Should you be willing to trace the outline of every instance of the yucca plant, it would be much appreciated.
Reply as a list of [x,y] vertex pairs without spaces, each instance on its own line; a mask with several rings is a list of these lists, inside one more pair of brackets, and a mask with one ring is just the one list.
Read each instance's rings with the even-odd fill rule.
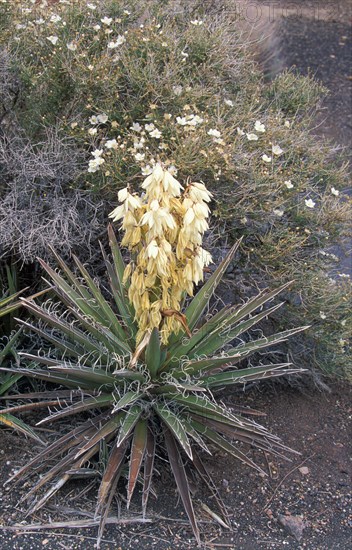
[[[142,508],[144,516],[151,489],[156,448],[167,457],[196,540],[201,541],[190,493],[185,465],[189,461],[213,495],[227,523],[226,509],[202,460],[202,452],[211,455],[216,448],[224,451],[259,471],[263,471],[241,449],[237,443],[241,442],[278,455],[290,450],[263,427],[218,403],[213,395],[221,388],[298,372],[291,364],[263,365],[238,369],[239,362],[258,351],[283,341],[303,329],[299,328],[256,339],[239,340],[243,334],[283,304],[263,307],[288,285],[272,291],[264,290],[246,303],[236,307],[226,306],[209,319],[202,322],[202,317],[216,288],[240,244],[235,244],[192,300],[184,301],[185,293],[192,294],[191,277],[203,278],[199,268],[199,237],[206,229],[206,209],[199,207],[194,210],[202,221],[201,227],[191,229],[194,237],[176,251],[180,240],[187,237],[187,226],[196,223],[188,210],[208,197],[201,184],[188,184],[183,194],[170,175],[159,166],[143,184],[146,194],[140,198],[124,189],[119,196],[122,205],[112,216],[122,218],[126,234],[123,242],[131,250],[131,262],[126,268],[114,231],[109,227],[111,258],[104,255],[110,288],[101,289],[78,259],[73,257],[77,272],[72,271],[59,256],[55,254],[61,273],[40,261],[63,306],[61,310],[48,304],[40,307],[25,299],[23,303],[39,321],[38,325],[23,321],[23,325],[50,343],[50,353],[43,355],[21,354],[33,366],[17,368],[16,373],[58,384],[60,389],[27,395],[16,395],[15,399],[31,399],[31,403],[10,407],[7,412],[18,412],[32,408],[51,407],[51,413],[40,421],[40,425],[80,414],[81,422],[75,421],[71,430],[44,449],[9,480],[15,482],[39,475],[39,479],[25,496],[32,514],[39,510],[69,479],[88,468],[91,460],[104,445],[109,454],[102,476],[97,498],[96,517],[99,521],[98,545],[120,480],[127,468],[127,508],[138,483],[142,486]],[[198,271],[184,281],[187,288],[182,288],[182,276],[186,270],[186,266],[198,261]],[[201,253],[207,264],[210,257]],[[158,214],[164,222],[157,225]],[[179,274],[172,278],[169,270]]]
[[[7,266],[7,278],[8,290],[0,299],[0,318],[4,317],[8,315],[13,315],[15,311],[23,305],[18,298],[27,288],[17,292],[14,291],[14,279],[11,271]],[[33,431],[31,427],[18,418],[9,413],[5,413],[0,409],[0,424],[4,425],[38,441],[42,442],[38,435]],[[6,399],[6,393],[22,378],[22,374],[9,372],[5,373],[0,373],[0,399]],[[0,367],[7,356],[11,355],[15,357],[15,346],[22,331],[22,327],[16,331],[12,331],[5,344],[0,351]],[[32,298],[40,296],[43,293],[41,292],[31,297]],[[2,334],[0,331],[0,338]],[[1,332],[2,327],[0,327]]]
[[[17,299],[23,291],[11,293],[7,292],[0,299],[0,318],[1,318],[12,313],[23,304],[17,300]],[[0,424],[22,431],[26,431],[28,427],[31,434],[36,435],[33,431],[20,420],[8,413],[3,415],[0,408]],[[1,373],[0,378],[0,398],[21,378],[21,374]],[[0,350],[0,367],[7,355],[12,353],[16,342],[19,336],[21,329],[20,330],[11,335],[5,345]],[[8,283],[11,282],[9,271],[7,269],[7,275]]]

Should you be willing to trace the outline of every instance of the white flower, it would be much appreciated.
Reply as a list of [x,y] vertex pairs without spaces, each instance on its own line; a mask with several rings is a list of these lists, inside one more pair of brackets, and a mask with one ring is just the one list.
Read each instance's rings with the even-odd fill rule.
[[205,120],[197,115],[194,115],[192,114],[187,117],[187,124],[191,126],[197,126],[195,125],[200,124]]
[[327,318],[326,314],[322,311],[320,311],[320,315],[321,319],[325,320]]
[[110,49],[114,49],[126,42],[126,38],[124,36],[120,35],[119,35],[115,41],[110,41],[107,46],[109,50]]
[[99,170],[100,166],[106,161],[101,157],[99,156],[89,161],[89,163],[88,172],[93,173]]
[[265,131],[265,125],[263,124],[258,120],[256,121],[254,126],[256,131],[262,133],[266,132]]
[[138,162],[140,162],[144,160],[145,156],[145,154],[140,153],[136,153],[134,156],[135,160]]
[[211,129],[206,133],[209,135],[217,138],[221,137],[221,132],[216,129]]
[[145,140],[143,136],[140,141],[134,141],[134,143],[133,145],[134,149],[143,149],[144,147]]
[[278,209],[274,209],[273,211],[275,215],[279,216],[277,217],[282,217],[284,214],[284,210]]
[[56,36],[50,35],[52,36],[47,37],[48,42],[49,41],[55,46],[59,39],[57,36]]
[[93,136],[94,135],[98,134],[97,133],[97,128],[91,128],[88,130],[88,134]]
[[152,174],[153,170],[153,168],[149,165],[147,165],[143,167],[142,166],[141,171],[143,176],[147,176],[151,174]]
[[256,141],[258,140],[258,136],[256,134],[252,133],[247,133],[246,135],[248,140],[251,141]]
[[284,124],[284,125],[286,128],[290,128],[290,121],[288,120],[286,120]]
[[117,139],[110,139],[112,140],[108,140],[105,144],[105,147],[109,149],[116,149],[118,148],[118,144],[116,140]]
[[283,152],[283,151],[280,146],[276,145],[273,145],[272,148],[272,152],[273,154],[278,156],[282,154]]
[[68,50],[72,51],[76,51],[77,49],[77,45],[73,42],[69,42],[71,43],[67,43],[67,45],[66,45]]
[[55,14],[51,16],[50,21],[54,23],[58,23],[62,18],[58,15]]
[[109,117],[105,114],[100,114],[97,116],[97,120],[98,122],[103,124],[107,122],[108,118]]
[[177,85],[172,87],[173,91],[176,96],[180,96],[182,93],[183,89],[181,85]]
[[155,125],[152,123],[148,124],[145,124],[145,129],[146,131],[151,132],[155,129]]
[[87,6],[87,8],[93,11],[96,9],[96,6],[93,4],[88,3]]
[[188,121],[187,123],[187,118],[185,117],[178,117],[180,116],[176,117],[176,119],[177,123],[181,125],[182,126],[183,126],[187,125]]
[[40,19],[35,20],[35,22],[37,25],[41,25],[45,23],[45,20],[42,18],[38,18]]
[[95,158],[99,158],[103,154],[103,150],[101,149],[97,149],[91,152],[93,153],[91,153]]
[[237,127],[237,134],[241,136],[242,136],[246,133],[239,127]]
[[225,99],[224,102],[227,106],[231,107],[235,106],[234,105],[233,101],[229,99]]
[[93,28],[95,31],[99,31],[101,28],[102,27],[98,24],[97,24],[93,26]]
[[284,180],[284,185],[285,185],[287,189],[292,189],[294,186],[291,181],[292,180],[286,180],[285,182]]
[[316,203],[311,199],[305,199],[305,205],[309,208],[314,208]]
[[339,196],[339,191],[333,187],[331,187],[331,193],[335,196]]
[[89,118],[89,122],[93,125],[98,124],[98,119],[96,115],[94,115]]
[[195,20],[190,21],[191,24],[195,26],[200,26],[204,23],[202,22],[204,21],[200,20],[195,19]]
[[161,138],[162,134],[156,127],[154,130],[153,130],[149,133],[150,137],[153,137],[157,139]]
[[262,160],[265,162],[270,163],[272,161],[272,157],[269,156],[265,154],[262,155]]
[[133,122],[132,126],[130,128],[131,130],[136,132],[140,132],[142,131],[142,127],[139,123]]
[[131,12],[125,9],[124,11],[123,9],[123,14],[128,16],[131,15]]
[[111,22],[112,22],[112,18],[109,18],[105,16],[105,17],[101,19],[101,22],[105,25],[110,26]]

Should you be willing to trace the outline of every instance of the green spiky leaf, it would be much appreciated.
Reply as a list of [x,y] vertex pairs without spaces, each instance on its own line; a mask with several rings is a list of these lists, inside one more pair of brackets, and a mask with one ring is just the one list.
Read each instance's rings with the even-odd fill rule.
[[161,359],[161,355],[160,340],[159,332],[155,327],[151,334],[149,342],[147,346],[145,356],[146,364],[150,373],[152,379],[154,378],[160,366]]

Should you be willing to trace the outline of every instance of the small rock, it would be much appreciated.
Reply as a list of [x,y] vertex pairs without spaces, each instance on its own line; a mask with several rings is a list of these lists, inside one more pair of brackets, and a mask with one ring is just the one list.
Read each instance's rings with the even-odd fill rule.
[[309,468],[305,466],[299,468],[300,473],[305,476],[306,474],[307,476],[310,472]]
[[301,540],[305,526],[303,519],[299,516],[284,516],[279,513],[278,518],[279,522],[285,529],[289,534],[295,537],[298,542]]

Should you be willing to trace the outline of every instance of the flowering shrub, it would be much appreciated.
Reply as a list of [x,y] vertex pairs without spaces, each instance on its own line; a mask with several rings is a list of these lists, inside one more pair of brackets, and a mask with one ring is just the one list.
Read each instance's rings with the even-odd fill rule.
[[[275,321],[281,328],[303,320],[312,326],[301,352],[312,366],[311,351],[315,350],[313,363],[324,369],[344,373],[349,359],[351,281],[329,249],[337,238],[348,230],[351,202],[343,190],[348,186],[344,166],[336,161],[336,150],[309,134],[310,111],[324,90],[311,79],[284,73],[267,85],[254,62],[229,2],[210,8],[194,2],[184,2],[180,10],[174,2],[131,0],[124,4],[111,0],[96,2],[69,0],[44,6],[22,0],[0,2],[1,46],[12,59],[12,74],[16,85],[6,92],[5,111],[6,133],[15,132],[14,121],[40,151],[48,128],[55,126],[59,135],[70,139],[70,146],[84,157],[79,167],[75,168],[64,191],[70,199],[73,190],[89,192],[92,199],[114,203],[117,190],[129,185],[137,185],[161,162],[173,176],[184,182],[190,173],[198,181],[204,181],[216,200],[212,221],[226,224],[226,237],[235,240],[242,236],[243,259],[235,269],[237,294],[242,298],[259,286],[296,281],[287,297],[288,307]],[[1,246],[7,251],[26,241],[26,258],[36,235],[35,257],[38,252],[40,231],[29,231],[45,213],[23,216],[17,203],[17,182],[14,189],[2,184],[0,188],[6,207],[0,207]],[[77,227],[82,226],[82,239],[91,243],[103,226],[92,206],[92,215],[71,213],[70,219],[79,243]],[[57,246],[60,240],[69,245],[66,219],[64,235],[46,235],[46,240]],[[93,234],[83,230],[84,219],[92,219]],[[15,223],[8,224],[9,208]],[[168,323],[177,322],[173,315]]]

